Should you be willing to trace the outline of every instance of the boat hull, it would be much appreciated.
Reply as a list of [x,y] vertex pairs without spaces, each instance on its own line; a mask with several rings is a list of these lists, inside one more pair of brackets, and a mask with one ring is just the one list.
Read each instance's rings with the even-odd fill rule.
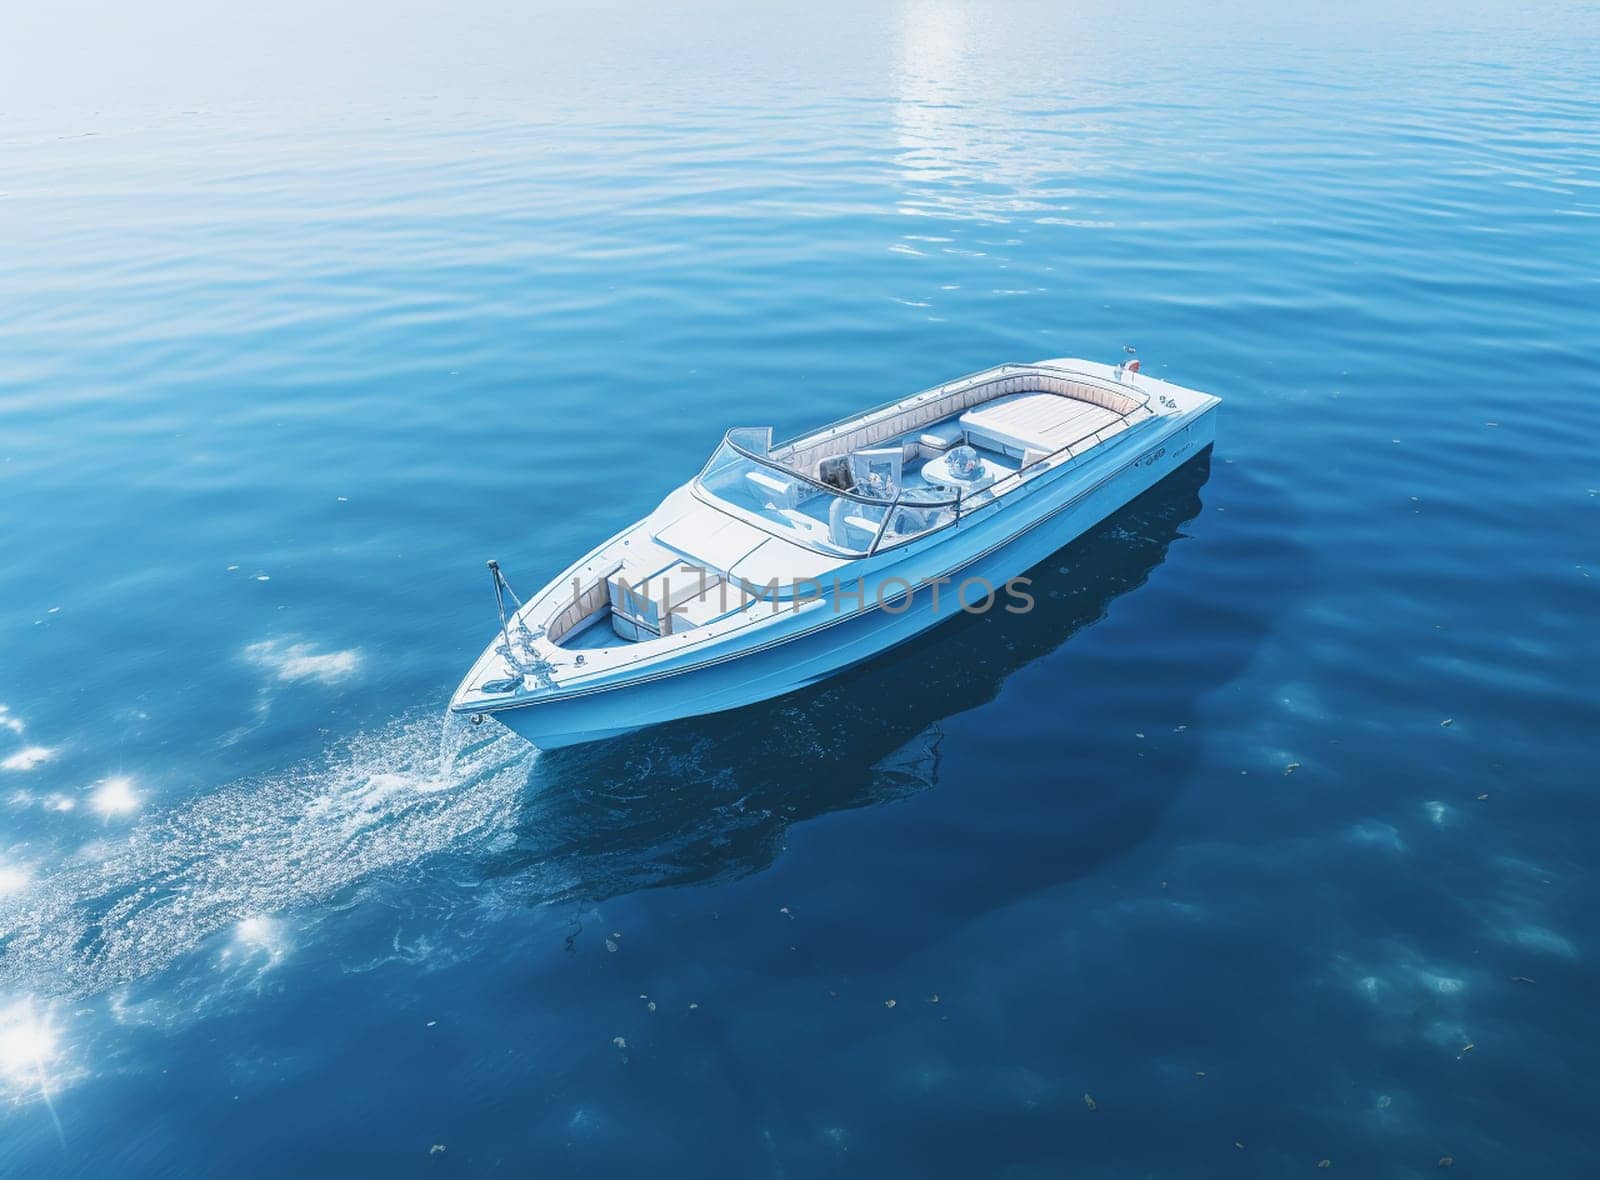
[[[760,647],[641,681],[494,711],[491,716],[543,750],[594,741],[681,718],[730,710],[786,694],[834,675],[929,630],[960,612],[951,595],[967,579],[978,579],[997,589],[1041,562],[1204,451],[1215,439],[1214,405],[1174,430],[1158,434],[1131,451],[1114,472],[1087,492],[1068,498],[1031,526],[949,571],[953,584],[944,590],[943,610],[935,610],[915,592],[909,609],[895,610],[897,604],[833,613],[825,624],[801,630]],[[1000,593],[989,609],[1019,609],[1019,604]]]

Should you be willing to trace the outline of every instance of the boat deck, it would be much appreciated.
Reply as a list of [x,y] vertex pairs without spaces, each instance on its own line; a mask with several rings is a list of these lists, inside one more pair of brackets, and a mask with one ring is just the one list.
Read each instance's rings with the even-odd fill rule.
[[[768,523],[779,534],[809,546],[830,548],[830,499],[816,496],[788,507],[776,503],[754,483],[719,497]],[[903,465],[896,491],[914,498],[921,493],[931,502],[958,494],[949,484],[930,482],[922,471],[933,459],[919,456]],[[965,491],[969,504],[992,483],[1019,470],[1020,462],[997,450],[974,447],[987,475],[981,482]],[[863,520],[860,527],[875,531],[877,523]]]
[[[857,485],[857,492],[931,504],[960,497],[964,506],[972,506],[1019,485],[1005,478],[1039,460],[1086,445],[1091,446],[1122,427],[1125,416],[1103,406],[1050,392],[1024,391],[1003,395],[931,420],[902,435],[869,444],[869,448],[810,458],[810,471],[790,466],[787,471],[809,482],[823,476],[826,462],[853,462],[853,457],[881,456],[892,470],[887,483],[876,492]],[[713,489],[719,501],[757,520],[760,526],[780,537],[817,549],[840,551],[841,540],[836,501],[803,483],[774,472],[757,471]],[[985,475],[974,481],[953,480],[940,460],[958,444],[975,449]],[[871,509],[847,518],[856,534],[876,532]]]

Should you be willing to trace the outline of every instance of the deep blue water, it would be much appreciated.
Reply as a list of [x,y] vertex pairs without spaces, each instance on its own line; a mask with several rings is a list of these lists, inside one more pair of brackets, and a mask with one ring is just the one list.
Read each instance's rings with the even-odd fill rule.
[[[1315,15],[1148,4],[607,7],[580,18],[477,1],[452,7],[288,4],[248,19],[184,2],[148,11],[74,4],[15,16],[0,52],[0,1175],[1286,1176],[1328,1161],[1342,1175],[1542,1177],[1594,1176],[1600,882],[1596,882],[1600,514],[1600,9],[1593,5],[1359,5]],[[494,626],[484,557],[531,589],[692,473],[728,425],[772,421],[780,436],[1000,360],[1118,355],[1132,343],[1150,371],[1224,396],[1217,448],[1034,571],[1036,611],[961,620],[838,681],[770,704],[555,754],[441,727],[443,702]]]

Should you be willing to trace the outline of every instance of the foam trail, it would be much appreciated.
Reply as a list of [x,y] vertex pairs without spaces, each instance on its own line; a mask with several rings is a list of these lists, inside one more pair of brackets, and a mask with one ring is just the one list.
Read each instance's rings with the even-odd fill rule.
[[452,712],[447,705],[442,718],[439,748],[439,764],[441,774],[447,775],[451,773],[459,756],[475,735],[476,727],[459,715]]
[[133,982],[167,966],[214,934],[243,920],[309,905],[363,880],[411,864],[440,850],[493,835],[514,815],[535,751],[497,726],[474,743],[454,738],[449,758],[441,758],[441,721],[430,718],[396,724],[375,735],[359,735],[315,761],[280,775],[234,783],[182,805],[139,821],[123,843],[90,845],[0,899],[0,992],[26,991],[39,995],[87,996]]

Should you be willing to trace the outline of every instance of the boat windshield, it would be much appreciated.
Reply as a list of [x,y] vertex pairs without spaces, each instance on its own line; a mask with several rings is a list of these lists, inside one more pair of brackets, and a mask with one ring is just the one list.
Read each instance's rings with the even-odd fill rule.
[[960,500],[942,489],[899,486],[897,463],[889,470],[875,470],[869,457],[852,468],[848,456],[842,467],[853,487],[849,490],[815,480],[769,459],[771,428],[739,428],[729,431],[695,481],[695,486],[720,509],[757,525],[768,532],[818,552],[864,556],[911,540],[955,522]]

